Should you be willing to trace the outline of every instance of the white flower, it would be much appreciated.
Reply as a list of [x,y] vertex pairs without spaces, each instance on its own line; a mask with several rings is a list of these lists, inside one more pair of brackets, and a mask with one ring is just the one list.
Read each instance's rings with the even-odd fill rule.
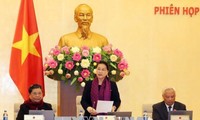
[[111,73],[113,75],[117,74],[116,73],[116,70],[112,70]]
[[76,65],[77,66],[81,65],[77,62]]
[[64,54],[59,54],[57,57],[58,61],[62,61],[64,58]]
[[80,48],[78,47],[72,47],[71,50],[74,54],[75,53],[80,51]]
[[85,82],[82,82],[81,85],[83,87],[85,87]]
[[90,65],[90,63],[88,59],[82,59],[81,62],[81,66],[84,68],[88,68]]
[[77,70],[75,70],[74,73],[74,75],[78,76],[79,75],[79,71]]
[[61,74],[63,74],[63,70],[62,69],[58,69],[58,73]]
[[101,48],[100,47],[97,47],[93,48],[93,53],[101,53]]
[[94,68],[93,73],[96,74],[96,69],[95,70]]
[[112,62],[116,62],[117,60],[117,56],[115,55],[111,55],[110,58]]
[[98,64],[95,62],[92,64],[95,66]]

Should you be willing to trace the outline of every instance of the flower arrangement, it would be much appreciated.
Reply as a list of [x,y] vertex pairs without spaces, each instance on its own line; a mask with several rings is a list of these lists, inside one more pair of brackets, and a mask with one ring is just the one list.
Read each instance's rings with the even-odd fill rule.
[[93,80],[95,76],[97,63],[101,61],[104,61],[108,63],[109,67],[109,71],[108,75],[110,79],[111,80],[116,82],[122,79],[125,75],[129,75],[130,73],[128,70],[128,64],[124,58],[123,57],[123,53],[118,49],[112,49],[112,45],[108,45],[101,48],[99,47],[92,48],[84,47],[78,48],[80,47],[70,47],[66,46],[62,47],[56,46],[50,50],[49,54],[46,58],[45,56],[44,71],[45,75],[46,75],[51,78],[57,80],[64,80],[67,84],[69,81],[72,86],[74,84],[79,87],[80,86],[84,87],[85,86],[85,82],[89,80]]

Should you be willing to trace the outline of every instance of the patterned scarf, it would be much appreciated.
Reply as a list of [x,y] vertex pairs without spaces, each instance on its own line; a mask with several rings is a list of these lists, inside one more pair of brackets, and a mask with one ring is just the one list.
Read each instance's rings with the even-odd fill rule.
[[28,105],[31,111],[32,110],[41,110],[43,105],[44,104],[43,99],[39,102],[33,102],[29,99],[25,101],[24,104]]
[[100,91],[99,88],[98,79],[96,78],[92,81],[91,92],[91,96],[92,108],[93,106],[96,110],[97,101],[100,100],[110,100],[111,98],[111,84],[109,80],[107,79],[109,78],[105,78],[100,88]]

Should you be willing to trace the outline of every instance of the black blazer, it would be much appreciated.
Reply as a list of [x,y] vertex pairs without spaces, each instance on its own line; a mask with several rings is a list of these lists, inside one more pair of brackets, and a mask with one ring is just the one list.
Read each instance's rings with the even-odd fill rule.
[[[86,87],[85,85],[83,93],[82,95],[81,104],[85,111],[84,116],[85,116],[89,117],[90,115],[91,114],[87,111],[87,107],[92,106],[91,99],[91,94],[90,96],[91,89],[92,81],[88,81],[86,84]],[[111,81],[111,101],[114,101],[113,105],[116,106],[116,110],[117,110],[121,103],[120,94],[119,96],[118,88],[115,82]]]
[[[24,116],[25,114],[29,114],[29,111],[30,109],[28,105],[23,103],[23,104],[20,105],[20,109],[17,116],[16,120],[24,120]],[[38,110],[52,110],[52,105],[48,103],[45,103],[45,101],[43,105],[40,109],[39,107]]]
[[[160,102],[156,104],[153,105],[153,115],[152,113],[153,120],[168,120],[168,113],[167,108],[164,101],[163,101],[161,102]],[[179,102],[175,101],[173,108],[173,110],[186,110],[186,106],[183,104]]]

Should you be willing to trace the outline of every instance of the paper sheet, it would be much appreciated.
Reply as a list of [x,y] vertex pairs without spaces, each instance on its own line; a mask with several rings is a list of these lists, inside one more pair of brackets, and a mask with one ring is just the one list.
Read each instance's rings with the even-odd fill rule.
[[104,113],[111,112],[113,104],[113,101],[106,101],[98,100],[97,103],[96,112],[99,113]]

